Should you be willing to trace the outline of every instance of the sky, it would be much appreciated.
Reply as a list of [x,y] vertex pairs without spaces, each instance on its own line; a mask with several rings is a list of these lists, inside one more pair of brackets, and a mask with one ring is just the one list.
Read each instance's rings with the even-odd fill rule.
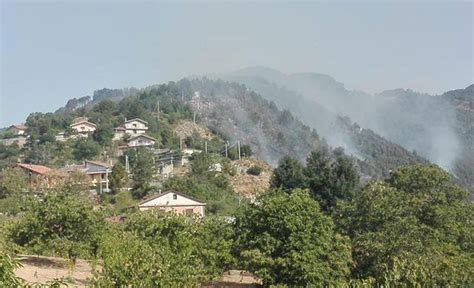
[[348,88],[374,93],[389,89],[407,88],[432,94],[440,94],[449,90],[463,88],[473,83],[473,50],[474,46],[473,25],[473,2],[421,1],[327,1],[321,2],[271,1],[229,1],[211,2],[201,1],[149,2],[105,1],[21,1],[1,0],[1,68],[0,127],[24,122],[30,112],[51,112],[64,105],[68,99],[92,94],[94,90],[105,88],[140,87],[179,79],[191,75],[233,71],[250,66],[267,66],[286,73],[305,72],[329,74]]

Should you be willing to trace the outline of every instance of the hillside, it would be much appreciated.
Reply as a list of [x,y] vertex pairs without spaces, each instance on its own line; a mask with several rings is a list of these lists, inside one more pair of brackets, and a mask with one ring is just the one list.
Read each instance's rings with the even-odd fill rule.
[[[473,133],[472,100],[474,96],[472,85],[467,88],[453,91],[437,96],[432,96],[405,89],[396,89],[373,95],[358,91],[352,91],[345,89],[344,85],[327,75],[312,73],[285,74],[272,69],[261,67],[245,68],[232,73],[211,76],[244,84],[257,91],[266,99],[273,101],[283,109],[288,109],[309,125],[317,129],[321,136],[325,137],[330,145],[345,147],[347,151],[364,159],[370,155],[363,151],[367,146],[357,145],[353,143],[372,143],[368,146],[385,147],[388,139],[392,146],[397,144],[406,149],[397,158],[414,158],[422,161],[421,156],[452,172],[468,187],[473,191],[474,179],[471,172],[474,166],[472,159]],[[355,125],[372,131],[371,135],[347,134],[347,129],[340,125],[341,116],[347,122],[356,121]],[[377,150],[393,151],[395,149],[384,149]]]
[[[57,133],[68,130],[73,118],[86,117],[93,123],[98,123],[97,131],[94,135],[94,140],[99,144],[107,146],[106,157],[115,157],[118,150],[116,144],[109,145],[112,136],[111,131],[126,119],[141,118],[148,122],[150,127],[147,134],[156,139],[160,148],[179,148],[179,135],[186,146],[204,150],[204,142],[208,142],[210,152],[223,153],[225,146],[224,141],[228,143],[229,153],[237,153],[237,142],[250,146],[255,157],[275,166],[280,158],[289,155],[303,162],[310,151],[322,146],[343,147],[347,153],[354,156],[364,178],[379,178],[388,176],[390,171],[400,166],[417,163],[427,163],[425,159],[378,135],[371,130],[361,128],[348,119],[339,117],[320,106],[306,105],[302,113],[279,109],[275,102],[267,100],[257,93],[240,84],[204,79],[184,80],[153,86],[142,89],[104,89],[96,91],[92,99],[69,101],[67,106],[54,113],[32,113],[26,121],[31,133],[30,149],[25,153],[26,161],[39,164],[46,164],[58,167],[82,157],[77,152],[54,146],[52,141]],[[258,91],[268,98],[268,91],[281,91],[273,85],[268,86],[264,84]],[[282,89],[280,94],[280,102],[284,100],[288,90]],[[96,144],[90,142],[88,149],[97,150]],[[315,111],[320,113],[317,122],[313,116]],[[330,121],[320,120],[322,116],[327,117]],[[199,126],[193,127],[193,118]],[[322,77],[326,81],[331,82],[330,78]],[[300,119],[314,127],[307,126]],[[271,90],[261,89],[270,86]],[[299,94],[293,93],[294,98]]]

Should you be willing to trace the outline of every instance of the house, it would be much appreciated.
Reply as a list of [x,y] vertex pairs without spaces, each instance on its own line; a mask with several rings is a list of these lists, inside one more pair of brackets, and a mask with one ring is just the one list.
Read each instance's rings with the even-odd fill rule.
[[23,124],[18,124],[20,125],[13,125],[8,128],[8,131],[18,136],[22,136],[26,135],[26,131],[28,127]]
[[114,129],[114,140],[118,140],[122,139],[125,134],[128,134],[133,136],[143,134],[145,134],[148,129],[148,122],[138,118],[134,118],[136,119],[127,120],[121,125],[119,126]]
[[42,165],[38,165],[30,164],[19,163],[17,166],[23,169],[28,175],[32,177],[40,175],[44,175],[52,171],[52,169],[48,167]]
[[173,212],[177,214],[184,215],[197,215],[204,218],[206,203],[200,201],[184,194],[176,191],[167,191],[145,200],[139,203],[138,207],[140,211],[144,211],[150,209],[157,209],[168,212]]
[[141,135],[132,136],[127,142],[129,147],[151,146],[154,146],[156,142],[156,139],[152,137],[148,136],[144,134],[139,134]]
[[90,122],[86,120],[81,120],[81,121],[71,124],[70,126],[73,131],[79,135],[86,137],[90,134],[91,134],[96,130],[97,126],[93,123]]
[[41,188],[50,187],[56,183],[58,179],[53,179],[55,178],[53,174],[57,171],[45,166],[41,165],[27,164],[23,163],[20,163],[16,165],[21,168],[25,173],[26,177],[27,177],[30,184],[33,188],[41,190]]
[[99,188],[100,192],[104,191],[105,192],[109,192],[109,185],[108,174],[111,173],[111,165],[104,163],[93,161],[86,160],[83,165],[68,165],[60,170],[70,173],[75,172],[80,172],[84,173],[90,177],[92,185]]

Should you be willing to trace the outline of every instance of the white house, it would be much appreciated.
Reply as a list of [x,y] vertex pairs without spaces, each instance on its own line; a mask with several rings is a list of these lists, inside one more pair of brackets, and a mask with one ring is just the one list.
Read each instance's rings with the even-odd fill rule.
[[95,131],[97,127],[94,123],[89,122],[86,120],[81,120],[83,121],[76,122],[70,125],[71,129],[75,131],[78,134],[82,136],[87,136]]
[[136,118],[124,122],[123,124],[118,127],[117,126],[114,130],[114,140],[118,140],[122,139],[125,134],[128,134],[133,136],[136,135],[145,134],[148,129],[148,122],[138,118]]
[[26,130],[28,127],[23,124],[18,124],[20,125],[13,125],[8,128],[8,131],[13,133],[14,135],[23,136],[26,134]]
[[149,146],[154,146],[156,142],[156,139],[152,137],[148,136],[144,134],[138,134],[140,135],[132,136],[128,141],[128,146],[130,147]]
[[140,211],[144,211],[150,209],[157,209],[168,212],[173,212],[177,214],[186,215],[199,215],[200,217],[204,217],[206,203],[200,201],[184,194],[176,191],[167,191],[145,200],[139,203],[138,207]]

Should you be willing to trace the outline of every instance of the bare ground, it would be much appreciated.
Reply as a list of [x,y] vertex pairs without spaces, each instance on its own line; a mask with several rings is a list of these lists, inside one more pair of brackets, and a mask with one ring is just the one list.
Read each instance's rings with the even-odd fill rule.
[[92,266],[85,260],[78,259],[75,266],[71,265],[70,261],[66,259],[54,257],[32,256],[24,255],[20,257],[22,266],[15,271],[16,275],[24,280],[29,284],[38,283],[45,283],[57,279],[61,279],[68,284],[68,287],[86,287],[88,283],[88,278],[92,277]]

